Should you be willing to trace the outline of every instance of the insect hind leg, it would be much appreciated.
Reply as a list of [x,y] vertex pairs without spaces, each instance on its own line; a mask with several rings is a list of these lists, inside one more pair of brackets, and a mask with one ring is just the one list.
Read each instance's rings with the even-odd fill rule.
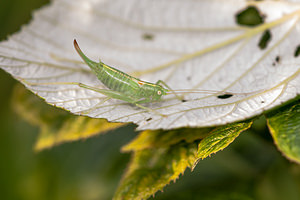
[[111,97],[107,97],[105,98],[91,108],[89,109],[87,109],[79,112],[77,113],[86,115],[90,113],[94,110],[98,108],[99,106],[103,104],[110,99],[111,99]]

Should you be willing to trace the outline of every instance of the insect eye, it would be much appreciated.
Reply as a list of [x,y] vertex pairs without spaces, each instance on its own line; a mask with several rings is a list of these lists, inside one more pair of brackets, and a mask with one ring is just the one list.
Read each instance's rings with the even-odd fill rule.
[[161,91],[160,90],[156,92],[158,93],[156,94],[161,95]]

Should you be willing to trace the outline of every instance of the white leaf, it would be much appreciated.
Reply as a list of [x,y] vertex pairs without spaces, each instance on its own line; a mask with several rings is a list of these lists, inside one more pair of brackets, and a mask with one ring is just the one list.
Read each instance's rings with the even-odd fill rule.
[[[263,1],[255,2],[243,0],[197,0],[163,0],[55,0],[51,5],[40,10],[34,14],[34,19],[28,26],[24,26],[21,31],[0,44],[0,66],[49,103],[66,109],[76,114],[82,113],[94,118],[106,118],[110,121],[138,123],[138,129],[168,129],[186,126],[206,126],[219,125],[245,119],[259,114],[297,96],[300,90],[299,56],[294,56],[297,48],[300,44],[300,4],[283,1]],[[144,106],[168,116],[164,117],[119,100],[111,99],[99,106],[103,95],[74,85],[42,84],[52,82],[78,82],[93,86],[102,85],[81,60],[71,44],[75,37],[85,54],[96,61],[100,58],[105,63],[127,73],[134,75],[146,81],[155,82],[160,79],[165,81],[173,89],[186,89],[215,90],[233,93],[233,97],[222,99],[207,93],[193,93],[185,95],[186,103],[166,96],[162,102],[149,103]],[[265,23],[253,28],[237,25],[236,15],[251,4],[256,7],[264,16]],[[261,49],[258,45],[265,30],[270,30],[271,38],[265,49]]]

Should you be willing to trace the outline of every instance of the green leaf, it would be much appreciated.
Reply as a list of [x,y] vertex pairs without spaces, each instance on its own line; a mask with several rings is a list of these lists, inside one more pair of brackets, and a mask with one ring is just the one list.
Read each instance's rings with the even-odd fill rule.
[[73,115],[68,112],[58,108],[48,105],[39,98],[37,97],[20,85],[17,85],[14,90],[13,101],[14,108],[17,113],[26,120],[31,123],[41,128],[40,134],[35,145],[35,150],[39,151],[67,141],[73,141],[90,137],[119,127],[123,125],[122,123],[109,123],[104,119],[94,119],[86,117]]
[[[200,159],[204,158],[211,154],[223,149],[229,145],[241,132],[251,127],[253,121],[248,121],[217,127],[214,129],[210,128],[200,129],[179,129],[171,131],[144,131],[134,140],[123,148],[124,151],[134,150],[134,151],[132,160],[124,177],[115,195],[115,200],[124,199],[145,199],[155,194],[155,191],[162,190],[164,186],[177,179],[179,175],[184,173],[185,169],[189,167],[193,169]],[[195,141],[202,138],[201,142]]]
[[266,114],[267,119],[267,123],[272,136],[277,147],[287,158],[300,164],[300,100]]
[[201,141],[198,146],[197,159],[194,164],[193,169],[199,161],[201,159],[203,159],[212,154],[224,149],[226,147],[231,143],[233,142],[236,137],[238,137],[241,132],[246,130],[250,128],[253,122],[254,121],[248,121],[244,122],[240,122],[218,127],[213,130],[210,134],[210,135],[206,137],[202,140]]
[[151,130],[147,130],[142,132],[132,141],[128,144],[122,148],[122,151],[136,151],[150,148],[167,147],[171,145],[179,143],[181,141],[186,141],[187,143],[191,143],[195,141],[196,140],[201,139],[205,137],[209,134],[212,129],[213,128],[181,128],[172,130],[168,131],[158,130],[153,131]]
[[164,186],[171,182],[176,180],[180,174],[183,174],[186,168],[192,166],[196,159],[197,147],[197,143],[193,143],[189,144],[183,142],[166,148],[146,149],[139,151],[134,152],[132,160],[129,165],[128,169],[119,186],[115,194],[114,199],[117,200],[129,199],[133,200],[142,199],[146,199],[152,195],[154,195],[158,190],[162,190]]

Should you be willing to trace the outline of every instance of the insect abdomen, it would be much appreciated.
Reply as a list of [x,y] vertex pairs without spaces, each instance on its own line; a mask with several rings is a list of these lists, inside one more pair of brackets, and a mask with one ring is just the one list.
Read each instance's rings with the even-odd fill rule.
[[99,76],[100,81],[107,87],[112,90],[124,93],[128,93],[128,91],[136,92],[137,89],[139,89],[138,85],[133,81],[131,76],[111,67],[109,67],[104,64],[103,63],[103,67],[101,79]]
[[112,67],[108,66],[101,62],[97,63],[91,60],[83,54],[76,41],[75,39],[74,42],[74,46],[76,50],[81,57],[90,68],[97,77],[106,87],[110,89],[131,97],[135,99],[139,99],[144,97],[147,92],[148,94],[147,90],[139,85],[139,80]]

